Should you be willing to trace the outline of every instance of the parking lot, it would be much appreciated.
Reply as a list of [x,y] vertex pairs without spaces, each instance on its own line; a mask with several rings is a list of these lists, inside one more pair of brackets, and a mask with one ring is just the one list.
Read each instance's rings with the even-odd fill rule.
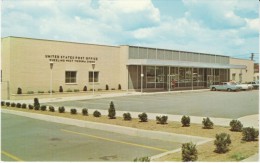
[[214,91],[196,92],[174,93],[154,94],[150,94],[133,96],[115,97],[99,99],[94,99],[74,101],[56,102],[47,103],[48,105],[61,106],[65,106],[70,109],[74,107],[78,108],[82,108],[97,109],[107,110],[111,101],[113,101],[117,110],[126,111],[144,112],[153,113],[181,115],[200,116],[205,116],[223,118],[231,118],[235,119],[241,117],[249,115],[258,114],[259,112],[259,94],[258,90],[254,90],[250,91],[229,92],[221,91]]
[[171,150],[173,150],[181,147],[181,144],[172,142],[144,138],[119,134],[97,130],[72,126],[38,120],[5,113],[2,113],[1,118],[2,118],[1,141],[2,145],[1,154],[2,161],[132,161],[137,157],[151,156]]

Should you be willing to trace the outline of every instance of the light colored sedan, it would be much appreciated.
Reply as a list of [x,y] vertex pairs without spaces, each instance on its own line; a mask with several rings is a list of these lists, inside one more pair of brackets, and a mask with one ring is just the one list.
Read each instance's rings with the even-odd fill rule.
[[225,90],[230,92],[231,91],[237,91],[242,89],[242,87],[237,85],[230,82],[223,82],[218,85],[212,85],[210,86],[210,90],[214,91],[219,90]]
[[236,84],[238,86],[240,86],[242,90],[252,90],[253,89],[253,85],[251,84],[247,84],[237,83],[233,83]]

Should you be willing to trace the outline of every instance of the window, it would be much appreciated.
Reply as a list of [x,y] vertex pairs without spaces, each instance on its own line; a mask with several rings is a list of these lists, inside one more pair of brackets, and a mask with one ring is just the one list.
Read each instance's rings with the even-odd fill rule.
[[[94,71],[94,82],[99,82],[99,72],[98,71]],[[93,82],[93,71],[89,71],[89,82]]]
[[76,83],[76,77],[77,71],[66,71],[65,74],[65,83]]
[[236,75],[236,73],[232,73],[232,80],[235,81]]

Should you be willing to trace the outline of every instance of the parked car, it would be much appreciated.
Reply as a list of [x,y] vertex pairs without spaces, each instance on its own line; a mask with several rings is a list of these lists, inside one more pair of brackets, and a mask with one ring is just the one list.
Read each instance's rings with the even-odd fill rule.
[[225,90],[230,92],[231,91],[237,91],[242,89],[242,87],[238,85],[234,84],[233,84],[230,82],[223,82],[218,85],[210,85],[210,90],[214,91],[219,90]]
[[248,84],[252,84],[253,88],[255,89],[259,89],[259,81],[251,81],[253,82],[248,82]]
[[242,90],[252,90],[253,89],[253,85],[251,84],[239,83],[231,82],[231,84],[234,84],[241,87]]

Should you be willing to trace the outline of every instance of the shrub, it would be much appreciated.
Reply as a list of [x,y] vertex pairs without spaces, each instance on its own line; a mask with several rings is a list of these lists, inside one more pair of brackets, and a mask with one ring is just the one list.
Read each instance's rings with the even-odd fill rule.
[[242,140],[247,141],[255,141],[258,137],[259,133],[260,132],[252,127],[245,127],[247,128],[243,128],[242,131]]
[[99,87],[98,91],[102,91],[101,87],[100,89]]
[[109,90],[109,86],[107,84],[106,86],[106,90]]
[[29,104],[28,107],[28,108],[32,110],[33,109],[33,105]]
[[71,114],[77,114],[77,110],[74,108],[70,110],[71,112]]
[[196,161],[198,158],[198,153],[196,147],[196,145],[191,142],[190,143],[186,143],[182,144],[182,161],[185,162]]
[[40,109],[40,105],[35,105],[34,108],[34,110],[39,110]]
[[64,113],[65,111],[65,110],[64,106],[62,106],[58,108],[59,113]]
[[204,127],[202,128],[207,129],[212,129],[214,124],[210,119],[208,116],[207,118],[203,118],[203,119],[202,123]]
[[27,91],[27,94],[34,94],[34,91]]
[[141,113],[143,114],[139,114],[138,116],[141,122],[147,122],[148,121],[148,117],[146,113]]
[[59,88],[59,92],[62,93],[63,91],[63,87],[61,85]]
[[116,117],[115,118],[116,112],[113,101],[111,101],[110,106],[110,108],[108,110],[108,117],[111,119],[115,119]]
[[46,108],[48,108],[44,105],[43,105],[40,107],[41,111],[46,111]]
[[118,88],[118,90],[121,90],[121,85],[119,83]]
[[87,91],[87,86],[84,86],[83,91]]
[[101,115],[101,113],[99,111],[95,110],[93,114],[94,117],[100,117]]
[[214,144],[216,147],[215,152],[220,153],[225,153],[229,150],[228,147],[231,143],[230,135],[225,133],[220,133],[222,134],[216,134],[216,138],[214,142]]
[[131,114],[129,113],[124,113],[123,115],[123,119],[129,121],[132,119]]
[[72,90],[71,89],[67,89],[67,92],[72,92]]
[[6,106],[9,107],[10,106],[10,102],[6,102]]
[[74,92],[79,92],[79,89],[74,89]]
[[22,89],[19,87],[18,86],[17,94],[22,94]]
[[136,158],[135,157],[134,162],[150,162],[150,158],[148,157],[141,157],[140,158]]
[[11,104],[11,107],[16,107],[16,105],[13,101]]
[[40,106],[40,104],[38,98],[34,98],[34,108],[36,106]]
[[111,90],[115,90],[115,88],[111,88]]
[[27,106],[24,102],[22,105],[23,110],[24,108],[25,110]]
[[156,116],[157,123],[160,124],[167,124],[168,116]]
[[181,122],[184,128],[185,127],[190,126],[190,117],[189,116],[185,116],[185,115],[181,118]]
[[234,131],[241,132],[243,127],[242,123],[238,120],[232,120],[230,123],[231,131]]
[[88,109],[84,108],[82,110],[82,115],[87,116],[88,116]]
[[17,108],[21,108],[22,104],[21,106],[21,103],[17,103],[16,106]]
[[[55,93],[54,89],[53,91],[52,89],[52,93]],[[50,89],[48,92],[49,93],[51,93]]]
[[55,112],[55,108],[53,106],[49,106],[49,111],[51,112]]
[[3,101],[1,101],[1,106],[5,106],[5,102]]
[[44,91],[38,91],[38,93],[44,93]]

